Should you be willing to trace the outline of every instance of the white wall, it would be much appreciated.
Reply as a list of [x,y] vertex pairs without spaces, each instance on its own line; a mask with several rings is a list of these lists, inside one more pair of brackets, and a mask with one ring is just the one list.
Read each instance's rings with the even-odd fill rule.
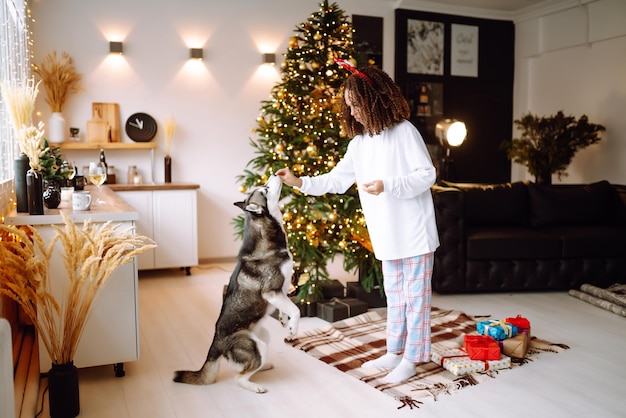
[[[577,117],[586,114],[591,122],[604,125],[606,129],[602,141],[579,152],[568,169],[568,175],[560,180],[553,178],[555,183],[587,183],[606,179],[613,183],[626,184],[626,84],[626,2],[622,0],[601,0],[597,1],[585,1],[538,16],[522,17],[516,23],[516,49],[514,111],[514,119],[530,111],[539,115],[551,115],[560,110]],[[522,166],[514,165],[512,172],[512,180],[534,180]]]
[[[234,236],[231,220],[239,211],[232,203],[241,199],[235,180],[254,155],[249,143],[263,99],[269,98],[270,89],[280,78],[278,68],[268,74],[260,69],[261,53],[275,51],[281,61],[294,28],[318,9],[318,0],[233,0],[225,2],[198,0],[165,1],[161,0],[32,0],[34,53],[34,62],[39,64],[46,53],[68,51],[75,60],[79,72],[83,74],[85,91],[71,97],[64,113],[69,125],[79,127],[84,134],[93,102],[119,102],[122,124],[134,112],[146,112],[159,121],[156,180],[162,183],[164,147],[163,120],[171,114],[177,122],[172,148],[174,181],[199,183],[198,207],[199,223],[199,256],[200,260],[233,257],[241,244]],[[608,132],[605,142],[577,157],[568,181],[590,181],[602,178],[626,184],[625,168],[617,168],[616,159],[624,160],[624,121],[616,116],[624,107],[624,79],[625,57],[624,37],[558,50],[542,51],[536,43],[536,28],[544,23],[544,18],[532,17],[521,22],[517,35],[518,56],[516,66],[516,116],[527,110],[550,113],[560,109],[574,113],[587,113],[593,122],[606,124]],[[477,11],[449,8],[414,0],[339,0],[338,5],[349,14],[384,17],[384,69],[393,75],[394,45],[394,9],[398,7],[481,17]],[[123,182],[128,164],[137,164],[145,177],[149,177],[149,151],[108,151],[106,160],[117,167],[117,175]],[[611,7],[603,13],[605,22],[623,8],[621,0],[606,0],[593,5],[607,4]],[[123,40],[124,57],[108,56],[108,40]],[[205,59],[202,63],[188,61],[188,47],[204,46]],[[80,166],[98,154],[68,153]],[[49,116],[42,92],[38,108],[45,122]],[[489,13],[482,17],[497,18],[497,14]],[[613,26],[619,26],[620,19],[614,19]],[[608,59],[618,62],[609,66]]]

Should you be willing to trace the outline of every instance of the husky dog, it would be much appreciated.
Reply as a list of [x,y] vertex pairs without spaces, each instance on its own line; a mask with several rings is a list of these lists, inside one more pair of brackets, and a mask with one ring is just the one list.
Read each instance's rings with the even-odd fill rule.
[[245,201],[234,203],[245,212],[243,243],[238,255],[238,262],[231,276],[218,320],[216,324],[214,337],[205,362],[199,371],[177,371],[174,378],[176,382],[200,385],[214,384],[219,368],[219,361],[222,356],[227,360],[230,366],[239,372],[235,377],[237,385],[254,392],[265,393],[267,389],[248,380],[256,371],[271,369],[272,365],[266,362],[267,345],[269,338],[268,332],[259,324],[260,320],[277,308],[281,311],[279,317],[283,326],[288,326],[289,339],[294,339],[297,333],[300,311],[287,295],[291,285],[292,257],[288,249],[279,202],[282,183],[279,177],[273,175],[265,185],[254,190]]

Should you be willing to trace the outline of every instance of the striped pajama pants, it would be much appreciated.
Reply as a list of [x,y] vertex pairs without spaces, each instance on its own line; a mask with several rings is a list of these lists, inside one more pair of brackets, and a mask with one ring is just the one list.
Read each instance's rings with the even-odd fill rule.
[[414,363],[430,361],[431,331],[430,315],[432,294],[431,281],[434,259],[434,253],[430,253],[422,255],[398,260],[382,260],[382,265],[387,303],[387,326],[386,331],[387,353],[403,354],[403,358]]

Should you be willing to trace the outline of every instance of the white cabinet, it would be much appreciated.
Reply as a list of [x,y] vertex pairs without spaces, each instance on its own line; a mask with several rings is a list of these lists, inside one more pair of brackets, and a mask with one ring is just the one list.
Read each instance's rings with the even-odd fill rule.
[[117,193],[128,203],[139,212],[139,220],[137,224],[137,232],[153,239],[157,243],[157,248],[143,253],[138,256],[138,269],[141,270],[177,267],[185,267],[189,274],[189,267],[198,265],[197,210],[197,193],[195,189],[173,189],[171,190],[118,190]]
[[[139,349],[138,284],[137,269],[135,261],[121,266],[112,274],[105,286],[101,289],[85,327],[74,358],[74,364],[80,368],[112,364],[116,366],[116,371],[120,377],[124,373],[120,368],[121,364],[139,359]],[[66,275],[63,262],[61,245],[57,241],[50,263],[50,272],[52,292],[58,300],[63,300],[63,296],[67,293],[67,280],[63,280]],[[39,341],[40,373],[48,372],[51,367],[51,360],[41,340]],[[37,225],[37,229],[45,242],[49,242],[57,231],[51,226]],[[133,226],[133,222],[120,222],[118,230],[123,231]]]
[[[136,258],[132,262],[120,266],[111,276],[105,286],[100,289],[86,324],[73,360],[78,368],[114,364],[117,376],[123,376],[123,363],[138,360],[140,352],[139,343],[138,280]],[[62,202],[58,209],[45,209],[44,215],[32,216],[14,211],[5,218],[5,223],[15,225],[30,225],[37,229],[45,242],[49,243],[56,234],[54,227],[64,224],[61,213],[65,213],[76,224],[81,226],[83,221],[89,219],[95,224],[111,221],[116,225],[119,232],[132,228],[139,214],[118,196],[104,187],[99,192],[105,203],[88,211],[73,212],[68,202]],[[64,303],[67,295],[68,279],[62,255],[63,249],[61,243],[57,241],[49,265],[50,291],[60,303]],[[39,344],[39,366],[42,373],[48,372],[51,367],[51,360],[40,339]],[[88,186],[93,192],[93,186]]]

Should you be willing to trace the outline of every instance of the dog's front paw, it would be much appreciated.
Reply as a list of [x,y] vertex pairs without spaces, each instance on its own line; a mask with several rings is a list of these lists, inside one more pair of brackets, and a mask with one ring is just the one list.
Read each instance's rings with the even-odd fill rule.
[[289,317],[286,313],[282,312],[280,312],[279,316],[279,320],[280,324],[284,327],[286,327],[289,321]]

